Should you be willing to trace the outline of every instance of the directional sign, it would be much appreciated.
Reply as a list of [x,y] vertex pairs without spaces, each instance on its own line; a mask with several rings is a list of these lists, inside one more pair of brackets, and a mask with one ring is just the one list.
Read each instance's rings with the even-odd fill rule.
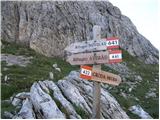
[[87,66],[81,66],[81,72],[80,77],[84,79],[90,80],[94,80],[94,81],[106,83],[114,85],[119,85],[121,81],[121,80],[120,76],[107,72],[103,71],[99,69],[94,68]]
[[91,77],[92,67],[86,66],[81,66],[81,71],[80,78],[87,79],[91,79]]
[[107,49],[119,48],[119,38],[113,37],[108,38],[106,39],[107,41],[106,46],[107,44]]
[[107,49],[106,46],[106,41],[107,43],[106,39],[103,39],[99,40],[92,40],[79,42],[73,43],[67,47],[66,46],[65,51],[67,51],[73,53],[77,53],[89,51],[97,51],[106,50]]
[[98,70],[94,68],[93,70],[92,68],[92,75],[91,79],[95,81],[106,83],[114,85],[119,85],[121,81],[121,80],[120,76],[107,72],[100,70]]
[[94,64],[98,63],[96,64],[108,63],[109,61],[109,56],[108,51],[103,51],[105,52],[98,52],[86,53],[74,54],[70,56],[68,56],[67,61],[72,65],[79,65],[90,64]]
[[120,50],[110,50],[109,53],[109,63],[117,63],[122,62],[122,51]]

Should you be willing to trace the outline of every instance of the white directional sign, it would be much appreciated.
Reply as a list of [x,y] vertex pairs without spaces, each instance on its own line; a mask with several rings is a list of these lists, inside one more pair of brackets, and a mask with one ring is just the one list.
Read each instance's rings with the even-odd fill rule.
[[106,42],[106,39],[103,39],[99,40],[95,40],[85,41],[73,43],[67,47],[66,46],[65,51],[67,51],[73,53],[77,53],[89,51],[97,51],[106,50],[107,49],[106,44],[107,40]]
[[67,61],[72,65],[80,65],[89,64],[93,64],[98,63],[96,64],[108,63],[109,61],[109,56],[108,51],[105,51],[101,52],[96,52],[86,53],[82,53],[74,54],[70,56],[68,56]]
[[117,48],[119,48],[119,39],[115,37],[110,37],[112,38],[105,38],[98,40],[92,40],[79,42],[73,43],[67,47],[66,46],[65,51],[67,51],[73,53],[79,53],[88,51],[92,52],[90,51],[100,51],[108,49]]

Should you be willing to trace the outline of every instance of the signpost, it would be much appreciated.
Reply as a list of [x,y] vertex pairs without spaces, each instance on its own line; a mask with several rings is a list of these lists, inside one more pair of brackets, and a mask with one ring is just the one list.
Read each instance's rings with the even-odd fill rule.
[[[118,48],[119,48],[119,39],[115,37],[107,38],[102,39],[100,34],[101,28],[98,26],[94,26],[93,29],[93,40],[73,43],[69,46],[65,48],[65,52],[66,51],[72,54],[71,55],[67,57],[67,61],[72,65],[81,65],[81,74],[80,75],[81,78],[89,80],[93,80],[93,101],[92,118],[95,118],[100,119],[100,92],[101,94],[100,87],[100,82],[101,82],[114,85],[119,85],[121,81],[121,80],[120,76],[107,72],[101,70],[101,65],[99,64],[112,63],[117,63],[122,62],[122,51],[120,50],[114,50]],[[84,64],[93,64],[93,67],[87,66],[82,66],[82,65],[86,65]]]
[[89,52],[94,51],[99,51],[106,50],[106,43],[107,43],[106,39],[102,39],[100,40],[95,40],[85,41],[73,43],[67,47],[66,46],[65,51],[67,51],[73,53],[77,53],[84,52],[89,51],[87,52],[91,51]]
[[112,73],[107,72],[94,68],[93,68],[89,66],[81,66],[81,72],[80,77],[84,79],[90,80],[94,80],[95,81],[109,84],[114,85],[119,85],[121,81],[121,80],[120,76],[116,75]]
[[84,52],[88,51],[86,52],[100,51],[108,49],[119,48],[119,39],[115,37],[110,37],[112,38],[102,38],[104,39],[98,38],[94,40],[85,41],[73,43],[67,47],[66,46],[65,51],[67,51],[71,53],[79,53]]
[[109,57],[108,51],[103,51],[105,52],[98,52],[86,53],[74,54],[68,57],[67,60],[71,65],[78,65],[91,64],[95,64],[95,63],[97,64],[102,63],[100,64],[104,63],[108,63],[109,62],[109,58],[108,55]]

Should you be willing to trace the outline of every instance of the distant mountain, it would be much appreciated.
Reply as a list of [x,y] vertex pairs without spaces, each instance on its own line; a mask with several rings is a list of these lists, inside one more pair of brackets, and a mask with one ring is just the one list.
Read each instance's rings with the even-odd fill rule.
[[88,40],[92,40],[92,27],[95,25],[100,25],[102,28],[102,37],[108,37],[115,36],[120,38],[121,43],[121,47],[129,52],[133,56],[138,57],[142,61],[146,63],[158,63],[159,59],[158,50],[143,36],[138,32],[135,26],[128,17],[122,15],[120,9],[112,5],[109,1],[93,2],[86,1],[80,2],[72,1],[68,2],[58,1],[54,1],[44,2],[40,1],[36,2],[36,1],[31,2],[1,1],[2,23],[2,29],[1,34],[3,39],[7,41],[19,43],[24,44],[37,51],[47,56],[64,56],[64,48],[71,43],[78,41]]

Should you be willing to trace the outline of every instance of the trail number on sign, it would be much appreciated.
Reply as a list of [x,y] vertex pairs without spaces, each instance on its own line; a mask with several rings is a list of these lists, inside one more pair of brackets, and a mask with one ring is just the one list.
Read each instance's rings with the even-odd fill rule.
[[86,66],[81,66],[81,72],[80,76],[81,78],[90,80],[92,75],[92,67]]
[[117,63],[122,62],[122,51],[120,50],[112,50],[114,51],[109,51],[109,63]]
[[81,74],[89,76],[91,76],[91,71],[86,69],[82,69]]
[[115,37],[110,37],[112,38],[107,38],[106,43],[107,49],[118,48],[119,48],[119,39]]

